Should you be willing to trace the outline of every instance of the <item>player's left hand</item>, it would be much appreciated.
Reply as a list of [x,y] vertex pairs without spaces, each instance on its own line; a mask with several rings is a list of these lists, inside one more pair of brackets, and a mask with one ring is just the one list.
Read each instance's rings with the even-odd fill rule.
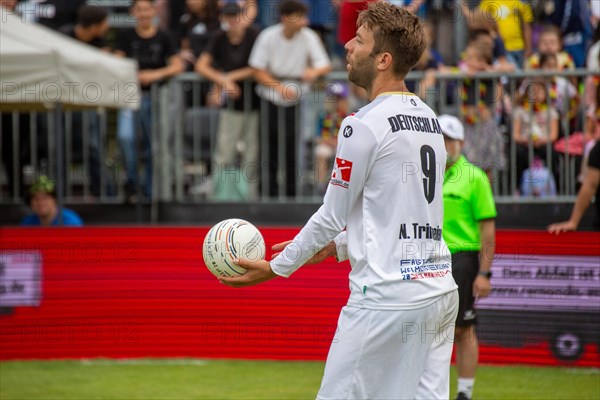
[[[303,264],[317,264],[323,261],[329,257],[336,256],[337,252],[336,246],[334,240],[321,249],[308,260]],[[272,260],[285,250],[285,248],[293,241],[291,240],[279,243],[272,246],[272,249],[274,252],[272,256]]]
[[225,285],[237,288],[256,285],[274,278],[278,276],[272,270],[269,262],[265,260],[253,261],[242,259],[237,259],[235,264],[247,269],[247,271],[244,275],[233,277],[218,277],[219,281]]
[[476,298],[484,298],[489,296],[491,288],[490,280],[484,276],[478,275],[475,280],[473,284],[473,296]]

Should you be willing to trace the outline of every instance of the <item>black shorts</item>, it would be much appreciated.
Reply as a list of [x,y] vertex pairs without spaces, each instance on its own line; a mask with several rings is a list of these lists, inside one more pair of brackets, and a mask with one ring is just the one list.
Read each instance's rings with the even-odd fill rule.
[[458,314],[456,322],[456,326],[461,327],[472,325],[476,323],[476,315],[474,307],[473,284],[476,277],[479,271],[479,251],[465,251],[452,254],[452,273],[458,287],[459,299],[459,305]]

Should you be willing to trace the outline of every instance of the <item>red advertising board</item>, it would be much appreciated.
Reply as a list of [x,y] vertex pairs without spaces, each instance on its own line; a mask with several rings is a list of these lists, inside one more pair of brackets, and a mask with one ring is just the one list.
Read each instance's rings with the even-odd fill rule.
[[[40,359],[106,357],[182,357],[307,360],[324,360],[336,327],[338,312],[347,300],[349,264],[330,261],[301,268],[289,279],[277,279],[256,287],[233,289],[220,284],[203,265],[201,245],[209,227],[91,227],[87,228],[0,228],[0,284],[6,294],[18,286],[8,276],[37,276],[41,284],[25,305],[3,304],[0,289],[0,359]],[[482,345],[480,361],[490,363],[568,364],[580,366],[600,366],[598,343],[588,339],[600,337],[594,321],[598,321],[600,296],[597,290],[600,280],[600,249],[600,233],[570,233],[555,237],[544,232],[522,231],[499,231],[497,235],[497,253],[502,255],[494,265],[493,284],[503,289],[481,304]],[[564,327],[581,326],[580,322],[570,320],[577,313],[590,317],[585,332],[567,331],[560,337],[559,326],[552,326],[548,332],[539,329],[541,318],[570,321]],[[19,268],[19,257],[31,264],[31,254],[39,254],[41,270],[37,275],[7,275],[7,269]],[[261,228],[268,246],[292,238],[299,228]],[[553,345],[558,337],[567,348],[574,339],[579,334],[581,352],[560,357]],[[513,305],[505,299],[512,289],[521,296]],[[559,291],[561,278],[573,293]],[[577,263],[582,259],[588,260],[584,266]],[[563,271],[560,262],[568,259]],[[525,314],[526,320],[515,320]],[[541,302],[544,309],[535,308]]]

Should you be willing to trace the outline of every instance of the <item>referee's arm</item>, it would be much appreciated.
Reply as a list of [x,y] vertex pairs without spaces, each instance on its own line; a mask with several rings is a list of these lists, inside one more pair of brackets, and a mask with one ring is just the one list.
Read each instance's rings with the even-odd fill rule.
[[495,219],[491,218],[479,221],[481,246],[480,255],[480,263],[479,272],[473,284],[473,295],[476,297],[483,298],[489,295],[491,288],[489,277],[485,276],[486,273],[490,272],[495,250]]

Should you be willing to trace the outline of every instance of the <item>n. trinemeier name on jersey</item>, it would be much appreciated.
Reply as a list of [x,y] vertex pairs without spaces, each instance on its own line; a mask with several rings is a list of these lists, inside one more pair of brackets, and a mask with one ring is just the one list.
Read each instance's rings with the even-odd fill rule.
[[442,230],[439,226],[433,227],[428,224],[422,225],[416,223],[408,224],[412,226],[412,236],[408,234],[407,229],[407,224],[403,222],[400,226],[399,239],[431,239],[436,241],[440,241],[442,237]]
[[400,130],[406,130],[431,133],[442,134],[442,131],[437,118],[431,118],[400,114],[387,118],[393,132],[396,132]]

